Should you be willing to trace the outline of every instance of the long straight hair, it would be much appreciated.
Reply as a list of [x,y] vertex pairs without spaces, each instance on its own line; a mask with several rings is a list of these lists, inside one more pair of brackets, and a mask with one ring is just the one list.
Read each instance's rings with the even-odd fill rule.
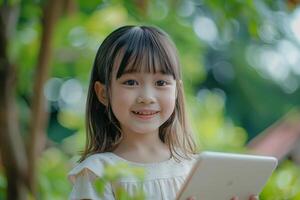
[[[196,152],[196,147],[187,119],[185,107],[184,92],[181,80],[181,71],[177,51],[175,46],[168,35],[158,28],[149,26],[124,26],[117,29],[107,36],[98,49],[92,69],[87,98],[86,109],[86,145],[81,157],[80,162],[90,155],[97,153],[113,151],[121,141],[122,137],[122,133],[119,122],[114,115],[110,104],[111,96],[111,88],[112,72],[114,68],[118,69],[116,76],[118,79],[125,71],[134,72],[144,72],[153,73],[160,72],[164,74],[172,75],[176,83],[176,92],[177,96],[174,111],[166,122],[159,127],[159,137],[162,142],[168,145],[172,156],[179,158],[176,156],[185,157]],[[104,105],[99,101],[95,92],[94,85],[97,80],[105,85],[108,101],[108,105]]]

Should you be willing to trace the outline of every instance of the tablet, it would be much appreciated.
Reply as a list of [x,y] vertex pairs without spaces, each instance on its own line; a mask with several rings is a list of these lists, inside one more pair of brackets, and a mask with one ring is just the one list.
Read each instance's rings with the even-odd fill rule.
[[248,200],[251,194],[258,195],[262,190],[268,179],[277,165],[277,159],[273,157],[239,154],[212,152],[202,152],[197,158],[196,162],[177,196],[177,200],[186,200],[186,198],[193,196],[197,199],[210,200],[229,200],[234,196],[238,196],[240,200]]

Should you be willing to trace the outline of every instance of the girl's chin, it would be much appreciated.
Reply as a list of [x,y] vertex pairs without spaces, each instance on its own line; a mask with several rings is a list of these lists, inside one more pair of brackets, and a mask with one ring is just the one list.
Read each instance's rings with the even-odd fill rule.
[[142,134],[146,135],[147,134],[151,134],[158,133],[159,131],[159,127],[155,128],[150,128],[148,129],[144,127],[142,128],[138,128],[132,129],[132,132],[136,134]]

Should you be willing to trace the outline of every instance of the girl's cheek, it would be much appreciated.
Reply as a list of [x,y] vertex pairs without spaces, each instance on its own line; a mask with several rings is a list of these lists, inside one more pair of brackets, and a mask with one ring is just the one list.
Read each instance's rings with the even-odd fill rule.
[[174,89],[170,89],[168,92],[162,93],[162,96],[166,99],[171,100],[175,100],[176,98],[176,91]]
[[168,106],[168,107],[171,106],[175,105],[176,98],[175,93],[168,93],[170,94],[163,95],[161,100],[165,103],[164,104]]
[[119,91],[118,93],[114,93],[116,94],[114,95],[116,99],[115,100],[119,102],[128,102],[133,98],[133,94],[129,92],[125,91]]

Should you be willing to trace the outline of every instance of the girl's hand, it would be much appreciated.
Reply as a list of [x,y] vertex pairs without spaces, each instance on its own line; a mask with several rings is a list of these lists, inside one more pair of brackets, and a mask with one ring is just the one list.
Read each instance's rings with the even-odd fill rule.
[[[259,200],[258,196],[254,195],[251,195],[249,198],[249,200]],[[239,200],[239,198],[235,196],[236,197],[234,197],[230,200]]]
[[185,200],[196,200],[196,198],[194,197],[190,197]]

